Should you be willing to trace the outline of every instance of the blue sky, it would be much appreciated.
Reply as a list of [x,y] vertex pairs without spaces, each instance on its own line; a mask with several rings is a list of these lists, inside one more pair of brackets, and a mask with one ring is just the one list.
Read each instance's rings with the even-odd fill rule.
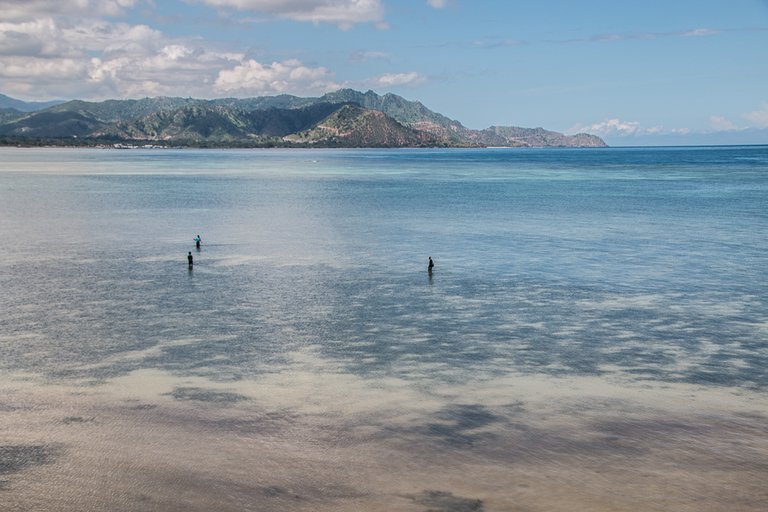
[[567,133],[585,131],[603,136],[610,144],[625,145],[661,143],[768,143],[768,0],[567,1],[419,0],[0,0],[0,92],[24,100],[134,98],[163,95],[207,98],[229,96],[243,97],[275,94],[318,95],[341,87],[397,93],[477,129],[495,125],[539,126]]

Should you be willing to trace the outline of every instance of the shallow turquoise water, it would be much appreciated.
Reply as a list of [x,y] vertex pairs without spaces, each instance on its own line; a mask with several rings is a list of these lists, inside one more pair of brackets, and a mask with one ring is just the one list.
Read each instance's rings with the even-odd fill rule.
[[[143,367],[227,380],[279,371],[290,364],[285,354],[311,345],[349,372],[362,376],[389,376],[428,383],[516,372],[592,375],[766,388],[768,373],[768,147],[571,150],[127,151],[100,150],[4,149],[0,152],[0,228],[4,241],[0,270],[0,370],[32,372],[53,379],[108,379]],[[118,353],[147,349],[179,338],[193,341],[128,361],[96,364]],[[428,255],[436,259],[436,271],[430,279],[425,270]],[[194,271],[187,271],[186,252],[195,255]],[[199,233],[204,245],[197,253],[191,240]]]

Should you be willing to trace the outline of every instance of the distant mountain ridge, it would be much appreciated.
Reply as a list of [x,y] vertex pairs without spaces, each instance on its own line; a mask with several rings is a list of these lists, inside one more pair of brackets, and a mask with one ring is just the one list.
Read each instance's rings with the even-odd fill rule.
[[319,143],[329,146],[341,146],[352,145],[356,147],[399,147],[432,146],[440,145],[439,139],[432,134],[407,127],[380,111],[371,109],[366,109],[354,103],[345,103],[342,107],[336,110],[321,122],[310,129],[287,137],[289,141],[300,143],[312,142]]
[[63,100],[59,100],[42,102],[27,102],[9,97],[3,94],[0,94],[0,109],[13,109],[22,112],[31,112],[44,109],[64,102]]
[[[603,139],[586,133],[569,136],[544,129],[496,126],[481,130],[466,129],[461,123],[429,109],[419,102],[407,100],[397,95],[342,89],[319,97],[301,97],[285,95],[244,98],[223,98],[208,100],[174,97],[159,97],[134,100],[109,100],[98,102],[75,100],[51,105],[32,111],[0,106],[0,143],[16,143],[77,141],[82,144],[122,142],[225,147],[298,146],[333,147],[449,147],[494,146],[523,147],[605,147]],[[0,95],[10,104],[17,100]]]

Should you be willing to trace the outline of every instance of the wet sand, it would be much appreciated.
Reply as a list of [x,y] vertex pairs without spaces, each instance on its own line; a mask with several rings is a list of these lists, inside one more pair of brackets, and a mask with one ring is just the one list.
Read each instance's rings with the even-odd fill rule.
[[562,379],[524,375],[446,386],[415,386],[396,379],[367,380],[344,373],[311,371],[313,355],[296,354],[298,371],[269,374],[258,380],[221,383],[145,370],[105,383],[63,387],[39,382],[21,374],[0,380],[0,509],[4,511],[310,511],[638,511],[762,511],[768,501],[768,402],[763,395],[735,388],[706,388],[683,385],[624,384],[595,378]]

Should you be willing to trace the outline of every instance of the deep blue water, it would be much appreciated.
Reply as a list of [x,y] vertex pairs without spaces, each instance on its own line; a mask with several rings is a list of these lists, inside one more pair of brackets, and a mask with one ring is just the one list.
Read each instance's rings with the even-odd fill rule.
[[[0,371],[30,373],[54,380],[101,381],[145,367],[224,380],[246,378],[291,368],[291,354],[311,347],[331,365],[360,376],[388,376],[426,384],[518,373],[584,375],[768,388],[768,146],[753,147],[556,150],[360,150],[254,151],[1,149],[0,154],[0,291]],[[425,272],[428,255],[437,263],[433,277]],[[194,271],[187,270],[186,252],[194,253]],[[199,253],[191,241],[197,233],[204,239]]]

